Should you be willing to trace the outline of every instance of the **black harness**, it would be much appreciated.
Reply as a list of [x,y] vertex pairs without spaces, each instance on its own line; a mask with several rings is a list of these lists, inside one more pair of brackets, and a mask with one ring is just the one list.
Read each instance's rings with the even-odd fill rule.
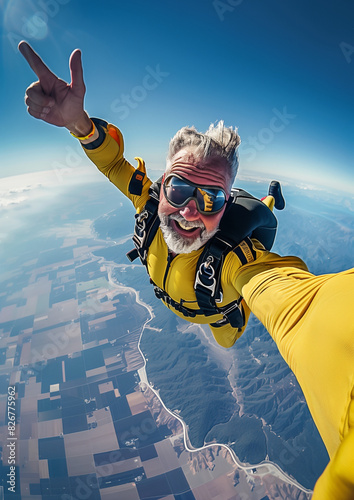
[[[229,323],[233,328],[242,328],[245,323],[245,317],[241,302],[242,297],[222,307],[217,307],[217,303],[223,300],[221,285],[221,272],[224,261],[228,253],[232,250],[238,256],[242,265],[252,262],[256,257],[250,238],[255,238],[263,245],[266,250],[270,250],[274,242],[277,226],[276,218],[270,209],[260,200],[241,189],[232,189],[231,195],[229,199],[217,233],[206,243],[197,263],[194,287],[199,310],[190,309],[184,305],[183,300],[179,303],[173,300],[166,291],[156,286],[150,278],[150,282],[153,284],[156,297],[187,317],[192,318],[198,315],[211,316],[217,314],[222,314],[223,318],[210,326],[219,327]],[[152,184],[149,190],[150,198],[141,213],[135,215],[136,220],[133,238],[135,249],[127,253],[128,258],[132,261],[139,257],[147,269],[147,256],[149,248],[160,224],[158,213],[159,196],[161,185],[161,178]]]

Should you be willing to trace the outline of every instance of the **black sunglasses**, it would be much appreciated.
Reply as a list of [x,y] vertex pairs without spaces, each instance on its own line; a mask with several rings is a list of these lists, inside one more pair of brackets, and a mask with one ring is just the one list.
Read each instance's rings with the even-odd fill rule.
[[223,189],[218,187],[200,186],[189,181],[175,174],[169,174],[166,178],[163,184],[163,188],[166,199],[171,205],[177,208],[185,206],[191,199],[195,200],[198,211],[202,214],[207,215],[213,215],[220,211],[225,205],[227,196]]

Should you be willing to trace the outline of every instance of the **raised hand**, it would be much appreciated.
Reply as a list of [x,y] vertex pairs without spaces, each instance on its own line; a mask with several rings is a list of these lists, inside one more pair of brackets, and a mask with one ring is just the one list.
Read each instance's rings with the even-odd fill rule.
[[19,49],[38,78],[38,81],[33,83],[27,88],[25,100],[29,114],[36,118],[59,127],[65,127],[74,133],[81,136],[88,134],[92,128],[92,124],[88,116],[84,110],[84,97],[86,89],[83,78],[83,73],[81,59],[81,51],[77,49],[71,54],[69,63],[71,76],[71,83],[65,82],[52,73],[28,43],[22,41],[19,45]]

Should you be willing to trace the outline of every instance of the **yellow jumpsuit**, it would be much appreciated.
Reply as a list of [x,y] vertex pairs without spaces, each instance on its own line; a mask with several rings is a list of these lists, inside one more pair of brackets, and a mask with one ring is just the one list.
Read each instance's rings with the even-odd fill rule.
[[[235,253],[231,252],[226,256],[221,278],[223,301],[220,306],[227,304],[242,295],[247,320],[251,310],[265,326],[276,343],[280,352],[298,379],[313,418],[328,451],[331,460],[315,487],[313,500],[354,500],[354,315],[352,309],[354,305],[354,270],[349,270],[338,274],[315,276],[308,272],[305,264],[297,257],[281,257],[265,250],[257,240],[253,240],[253,249],[256,253],[256,259],[243,266]],[[147,261],[148,272],[155,284],[166,291],[176,302],[182,301],[189,309],[198,309],[194,288],[196,266],[201,250],[176,256],[171,263],[167,262],[168,250],[159,228],[149,249]],[[123,156],[124,146],[121,132],[112,125],[107,125],[104,142],[95,149],[84,149],[87,155],[96,165],[133,203],[139,213],[149,197],[148,192],[151,182],[145,175],[141,195],[131,195],[127,189],[135,169]],[[210,327],[216,340],[223,347],[231,347],[244,331],[227,325],[220,328]],[[172,308],[176,314],[192,322],[210,324],[222,319],[222,314],[207,317],[200,315],[190,319]],[[146,172],[142,160],[138,159],[140,171]]]

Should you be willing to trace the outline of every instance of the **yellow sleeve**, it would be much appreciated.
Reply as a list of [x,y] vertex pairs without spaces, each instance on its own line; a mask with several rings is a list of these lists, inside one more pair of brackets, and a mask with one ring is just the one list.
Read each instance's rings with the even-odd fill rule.
[[309,409],[330,456],[332,458],[340,445],[342,439],[354,425],[354,418],[348,423],[346,419],[349,403],[354,396],[353,383],[354,324],[352,317],[352,304],[354,285],[354,270],[350,269],[339,273],[316,276],[304,270],[300,267],[275,267],[261,271],[242,286],[242,294],[251,310],[265,326],[275,342],[281,354],[297,378],[306,399]]
[[[223,264],[221,284],[225,303],[229,303],[241,296],[243,296],[242,291],[243,285],[249,281],[251,277],[260,273],[266,268],[292,265],[296,265],[306,268],[305,264],[299,259],[295,257],[281,257],[276,254],[266,251],[261,243],[259,243],[255,238],[247,242],[242,242],[238,247],[239,252],[229,252]],[[245,317],[245,325],[242,329],[232,328],[230,324],[225,325],[221,327],[213,327],[213,325],[209,325],[216,341],[224,347],[231,347],[242,334],[246,327],[250,313],[250,309],[247,301],[243,300],[242,305]],[[246,260],[249,264],[243,264]]]
[[341,443],[336,453],[315,485],[314,492],[311,500],[353,500],[354,496],[354,428],[352,428]]
[[283,357],[294,373],[301,387],[310,411],[331,459],[329,464],[315,486],[313,500],[354,500],[354,375],[353,370],[354,340],[354,326],[352,312],[352,304],[354,285],[354,268],[339,273],[316,276],[307,271],[304,263],[295,257],[280,257],[275,254],[266,253],[253,263],[244,266],[235,273],[237,286],[249,307],[268,330]]
[[[108,179],[126,196],[131,200],[138,212],[142,209],[149,197],[148,192],[149,188],[152,183],[150,179],[145,175],[143,182],[143,189],[141,195],[133,195],[128,191],[129,184],[133,175],[136,170],[124,157],[124,142],[122,134],[118,128],[108,123],[107,128],[103,127],[106,135],[102,144],[94,150],[83,148],[87,156]],[[136,158],[138,161],[138,170],[145,174],[145,163],[140,158]]]
[[263,272],[271,269],[288,267],[297,270],[308,271],[306,264],[299,258],[294,256],[288,256],[282,257],[275,253],[264,250],[257,240],[252,240],[254,253],[255,251],[256,260],[241,267],[237,271],[235,278],[235,286],[239,294],[243,296],[243,287],[248,284],[251,279]]

